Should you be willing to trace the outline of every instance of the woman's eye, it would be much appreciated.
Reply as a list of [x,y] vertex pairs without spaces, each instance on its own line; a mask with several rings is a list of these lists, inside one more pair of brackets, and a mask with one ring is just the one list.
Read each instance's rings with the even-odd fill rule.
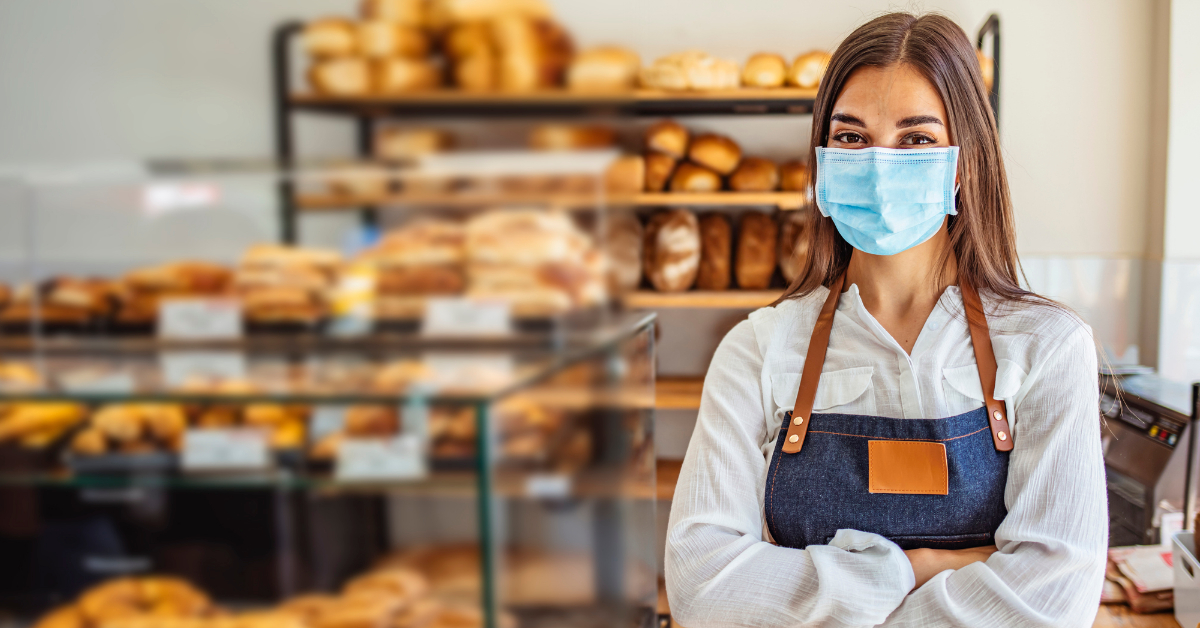
[[937,140],[927,135],[921,134],[913,134],[908,136],[907,136],[901,141],[901,145],[913,145],[936,144]]
[[841,143],[853,144],[856,143],[864,143],[865,141],[863,137],[857,133],[851,132],[843,132],[834,135],[833,139]]

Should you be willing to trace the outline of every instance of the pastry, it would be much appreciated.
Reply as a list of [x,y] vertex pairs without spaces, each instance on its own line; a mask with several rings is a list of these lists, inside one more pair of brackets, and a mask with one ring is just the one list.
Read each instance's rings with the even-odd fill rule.
[[372,65],[372,86],[375,93],[385,95],[398,94],[433,89],[441,84],[441,71],[428,60],[394,57],[375,60]]
[[67,605],[53,610],[48,613],[39,619],[37,623],[32,626],[32,628],[88,628],[86,621],[81,613],[75,605]]
[[508,14],[490,21],[491,35],[499,61],[499,88],[504,91],[519,92],[541,89],[560,85],[573,50],[571,39],[560,25],[546,19],[533,19],[515,14]]
[[49,432],[61,433],[82,421],[86,415],[86,409],[79,404],[54,402],[15,403],[0,419],[0,443],[25,438],[34,434]]
[[326,18],[312,21],[305,25],[302,37],[303,46],[307,53],[316,59],[323,59],[337,57],[346,57],[356,54],[358,41],[356,35],[354,22],[340,18]]
[[136,441],[143,435],[145,426],[142,413],[138,412],[135,406],[123,404],[104,406],[94,414],[91,419],[92,425],[112,441],[123,442]]
[[641,63],[639,55],[629,49],[612,46],[603,46],[580,52],[572,61],[567,72],[567,88],[573,91],[590,92],[606,92],[630,90],[635,86]]
[[367,437],[390,436],[396,434],[400,428],[399,418],[395,408],[390,406],[372,405],[354,405],[349,408],[344,417],[344,430],[347,436],[358,437]]
[[377,200],[391,192],[393,177],[390,169],[379,164],[357,164],[332,167],[324,175],[326,184],[332,194],[354,199]]
[[425,0],[362,0],[360,7],[360,14],[363,20],[371,20],[386,21],[416,28],[425,26],[427,22]]
[[809,181],[809,171],[807,167],[803,162],[797,161],[792,161],[782,164],[779,169],[780,175],[780,186],[783,191],[794,191],[807,193]]
[[160,622],[170,618],[194,617],[204,615],[212,610],[212,604],[208,596],[181,579],[168,577],[144,577],[140,578],[120,578],[107,581],[84,592],[79,598],[78,607],[81,614],[91,625],[107,626],[110,621],[140,616],[150,616]]
[[624,194],[634,194],[639,193],[646,187],[645,170],[645,159],[639,155],[623,155],[615,160],[607,169],[604,176],[606,190],[611,193]]
[[465,229],[462,223],[449,220],[424,219],[415,220],[398,229],[387,232],[375,246],[359,255],[359,260],[386,266],[450,266],[461,264],[465,259]]
[[732,238],[731,227],[728,217],[719,213],[709,213],[699,218],[700,246],[700,256],[699,267],[696,279],[696,288],[700,290],[726,290],[730,283],[730,266],[732,259]]
[[787,81],[789,85],[810,89],[818,87],[831,59],[831,55],[822,51],[812,51],[798,56],[793,62],[788,70]]
[[326,608],[310,622],[310,628],[390,628],[391,619],[404,607],[405,600],[379,595],[340,596],[335,603]]
[[308,70],[308,80],[315,92],[321,95],[343,97],[363,96],[371,93],[373,86],[372,68],[370,62],[364,58],[354,57],[340,57],[315,61]]
[[708,168],[688,162],[683,162],[675,170],[670,181],[670,191],[675,192],[714,192],[721,190],[721,179],[719,175]]
[[483,52],[458,59],[454,64],[453,75],[455,85],[466,91],[485,92],[492,91],[498,88],[498,63],[495,55],[489,52]]
[[232,271],[225,266],[199,261],[180,261],[157,266],[137,269],[126,274],[122,280],[131,290],[142,292],[194,295],[209,295],[222,293],[226,290],[232,277]]
[[772,88],[782,86],[785,82],[788,67],[786,62],[780,55],[772,53],[756,53],[749,58],[742,70],[741,77],[742,85],[752,87]]
[[605,241],[609,267],[608,271],[609,287],[615,294],[636,289],[641,284],[642,271],[642,250],[643,228],[636,214],[631,211],[611,213],[607,221],[607,236]]
[[421,30],[394,22],[378,20],[371,20],[358,23],[356,32],[358,53],[369,58],[381,59],[395,56],[417,58],[423,57],[429,53],[429,39]]
[[716,134],[703,134],[694,138],[688,150],[688,157],[690,161],[708,168],[723,176],[731,174],[737,167],[741,159],[741,149],[737,144],[727,137]]
[[465,275],[462,267],[447,265],[432,265],[406,266],[391,266],[380,270],[375,288],[379,294],[398,295],[418,294],[433,295],[441,294],[445,295],[461,293],[465,287]]
[[692,212],[681,208],[658,213],[652,216],[645,229],[643,254],[645,262],[645,273],[656,289],[665,292],[689,290],[696,279],[700,255],[700,239],[697,219]]
[[490,29],[486,22],[467,22],[457,24],[446,35],[442,44],[443,51],[452,59],[459,60],[479,55],[491,56],[495,54],[495,50]]
[[673,157],[664,153],[651,151],[646,153],[644,157],[645,163],[645,191],[650,192],[663,192],[675,169],[677,160]]
[[529,147],[536,150],[574,150],[607,148],[616,144],[616,132],[610,127],[595,125],[590,126],[563,124],[542,124],[535,127],[530,133],[528,141]]
[[716,58],[700,51],[691,50],[662,57],[650,65],[642,68],[639,74],[639,80],[643,86],[651,89],[674,90],[701,89],[726,89],[739,87],[739,74],[737,64],[732,61]]
[[428,583],[425,577],[415,570],[400,568],[390,568],[372,572],[352,579],[344,586],[343,593],[347,596],[374,594],[390,597],[407,602],[424,595],[428,590]]
[[549,18],[552,14],[549,4],[544,0],[431,0],[430,5],[431,21],[436,24],[469,22],[490,20],[508,14],[534,18]]
[[145,404],[138,407],[142,417],[142,421],[149,435],[162,441],[169,441],[181,438],[187,427],[187,418],[181,405],[172,404]]
[[746,157],[728,179],[730,190],[742,192],[763,192],[775,190],[779,184],[779,170],[775,163],[765,158],[753,157]]
[[810,215],[808,211],[788,211],[781,214],[777,256],[781,272],[785,280],[790,284],[802,271],[807,261],[809,248],[809,225]]
[[682,159],[687,155],[689,136],[688,130],[677,122],[668,119],[657,122],[646,129],[644,136],[644,143],[647,150],[666,154],[677,160]]
[[738,286],[743,289],[764,289],[768,287],[776,264],[777,234],[777,224],[769,214],[750,210],[742,215],[739,232],[735,263],[735,270]]
[[444,130],[428,128],[413,128],[383,127],[376,132],[373,147],[376,158],[386,160],[410,160],[426,155],[442,152],[452,148],[454,143],[452,135]]

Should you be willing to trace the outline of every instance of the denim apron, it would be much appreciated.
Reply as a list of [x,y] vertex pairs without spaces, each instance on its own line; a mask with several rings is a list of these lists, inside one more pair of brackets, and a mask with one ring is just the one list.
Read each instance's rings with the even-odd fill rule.
[[877,533],[905,549],[921,548],[957,549],[994,544],[994,534],[1007,512],[1003,501],[1012,442],[1004,404],[993,398],[996,367],[986,320],[977,292],[961,277],[959,283],[986,405],[961,415],[938,419],[899,419],[857,415],[811,413],[844,277],[839,277],[833,285],[812,333],[795,406],[785,417],[787,432],[779,435],[765,484],[764,507],[768,529],[777,545],[800,549],[812,544],[827,544],[841,528]]

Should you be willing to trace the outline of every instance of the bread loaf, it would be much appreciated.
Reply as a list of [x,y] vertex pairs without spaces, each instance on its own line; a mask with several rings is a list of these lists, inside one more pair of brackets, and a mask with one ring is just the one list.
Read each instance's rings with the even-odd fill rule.
[[340,18],[326,18],[313,21],[305,25],[302,37],[303,46],[307,53],[316,59],[324,59],[354,55],[357,51],[357,39],[355,26],[353,22]]
[[446,55],[453,59],[462,59],[481,54],[494,55],[495,51],[490,28],[483,22],[470,22],[456,25],[445,36],[442,43],[442,48]]
[[788,84],[803,88],[817,88],[832,56],[822,51],[812,51],[798,56],[793,62],[788,72]]
[[595,125],[548,124],[542,124],[535,127],[530,133],[528,140],[529,147],[536,150],[576,150],[606,148],[616,144],[616,132],[610,127]]
[[641,282],[642,265],[643,228],[636,214],[631,211],[614,213],[609,216],[607,224],[607,236],[605,241],[609,265],[608,276],[610,290],[614,293],[620,293],[637,289]]
[[810,211],[802,211],[781,212],[779,236],[779,244],[777,254],[782,275],[789,284],[801,273],[807,261],[809,248],[809,229]]
[[374,20],[390,22],[416,28],[422,27],[426,24],[425,4],[424,0],[363,0],[360,5],[360,14],[364,20]]
[[768,214],[755,211],[748,211],[741,218],[735,266],[735,271],[739,287],[743,289],[764,289],[768,287],[775,268],[778,230],[775,220]]
[[398,94],[435,88],[441,83],[441,74],[438,68],[426,60],[395,57],[376,60],[373,64],[373,72],[374,92],[384,95]]
[[316,61],[308,69],[308,80],[314,91],[321,95],[347,97],[363,96],[372,92],[372,77],[371,66],[366,59],[354,57],[342,57]]
[[712,133],[699,135],[692,142],[688,152],[688,157],[691,161],[708,168],[723,176],[731,174],[737,167],[741,159],[741,149],[736,143],[727,137]]
[[357,25],[357,49],[359,54],[372,58],[384,58],[398,56],[417,58],[423,57],[429,52],[429,42],[427,36],[418,29],[393,22],[375,20],[362,22]]
[[645,272],[653,286],[658,290],[667,292],[688,290],[692,287],[698,271],[700,255],[700,243],[698,221],[692,212],[682,209],[662,211],[652,216],[646,227],[644,248]]
[[737,88],[739,81],[739,74],[737,64],[731,61],[713,57],[701,51],[691,50],[662,57],[649,66],[643,67],[639,74],[640,83],[646,88],[668,90],[707,89],[720,89]]
[[779,184],[779,171],[775,163],[765,158],[753,157],[744,158],[738,167],[729,178],[729,186],[731,190],[742,192],[763,192],[775,190]]
[[446,130],[427,128],[382,127],[375,133],[374,150],[376,158],[384,160],[410,160],[426,155],[445,151],[453,146],[453,137]]
[[623,91],[633,89],[641,63],[640,57],[634,52],[625,48],[606,46],[583,51],[573,59],[567,73],[567,87],[573,91],[592,92]]
[[749,58],[742,71],[741,78],[743,86],[769,88],[782,86],[786,80],[787,70],[787,63],[780,55],[771,53],[757,53]]
[[687,155],[689,133],[687,129],[673,120],[662,120],[650,126],[646,131],[644,137],[645,146],[647,150],[656,151],[670,156],[677,160],[682,159]]
[[635,194],[641,192],[646,185],[645,174],[645,165],[644,158],[639,155],[624,155],[615,160],[608,168],[605,173],[605,186],[610,193],[627,194]]
[[728,288],[731,280],[732,242],[731,226],[727,216],[720,213],[709,213],[699,218],[699,225],[701,246],[700,261],[696,283],[696,288],[702,290],[724,290]]
[[721,179],[718,174],[702,166],[687,162],[678,165],[671,178],[670,187],[671,192],[714,192],[721,190]]
[[454,65],[453,74],[455,85],[464,90],[475,92],[487,92],[496,90],[498,86],[498,63],[496,58],[491,52],[482,52],[467,56],[457,60]]
[[649,192],[663,192],[676,166],[676,159],[668,154],[651,151],[644,156],[645,162],[645,190]]
[[809,171],[807,167],[803,162],[797,161],[791,161],[785,163],[780,166],[780,171],[781,189],[785,191],[791,191],[806,192],[809,181]]

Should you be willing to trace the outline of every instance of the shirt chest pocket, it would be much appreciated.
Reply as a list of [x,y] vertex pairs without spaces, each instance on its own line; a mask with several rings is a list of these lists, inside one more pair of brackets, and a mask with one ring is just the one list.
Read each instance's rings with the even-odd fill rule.
[[[963,366],[943,369],[942,389],[950,415],[956,415],[976,409],[984,405],[984,396],[977,367],[974,363]],[[1026,374],[1018,365],[1008,360],[1002,359],[997,362],[997,371],[994,392],[995,397],[1000,400],[1011,401],[1025,380]]]
[[[876,415],[876,403],[872,383],[874,369],[871,365],[821,373],[814,401],[813,411],[820,413],[851,414],[872,416]],[[773,401],[777,407],[775,414],[777,419],[781,421],[785,412],[793,409],[801,378],[801,373],[775,373],[771,376]]]

